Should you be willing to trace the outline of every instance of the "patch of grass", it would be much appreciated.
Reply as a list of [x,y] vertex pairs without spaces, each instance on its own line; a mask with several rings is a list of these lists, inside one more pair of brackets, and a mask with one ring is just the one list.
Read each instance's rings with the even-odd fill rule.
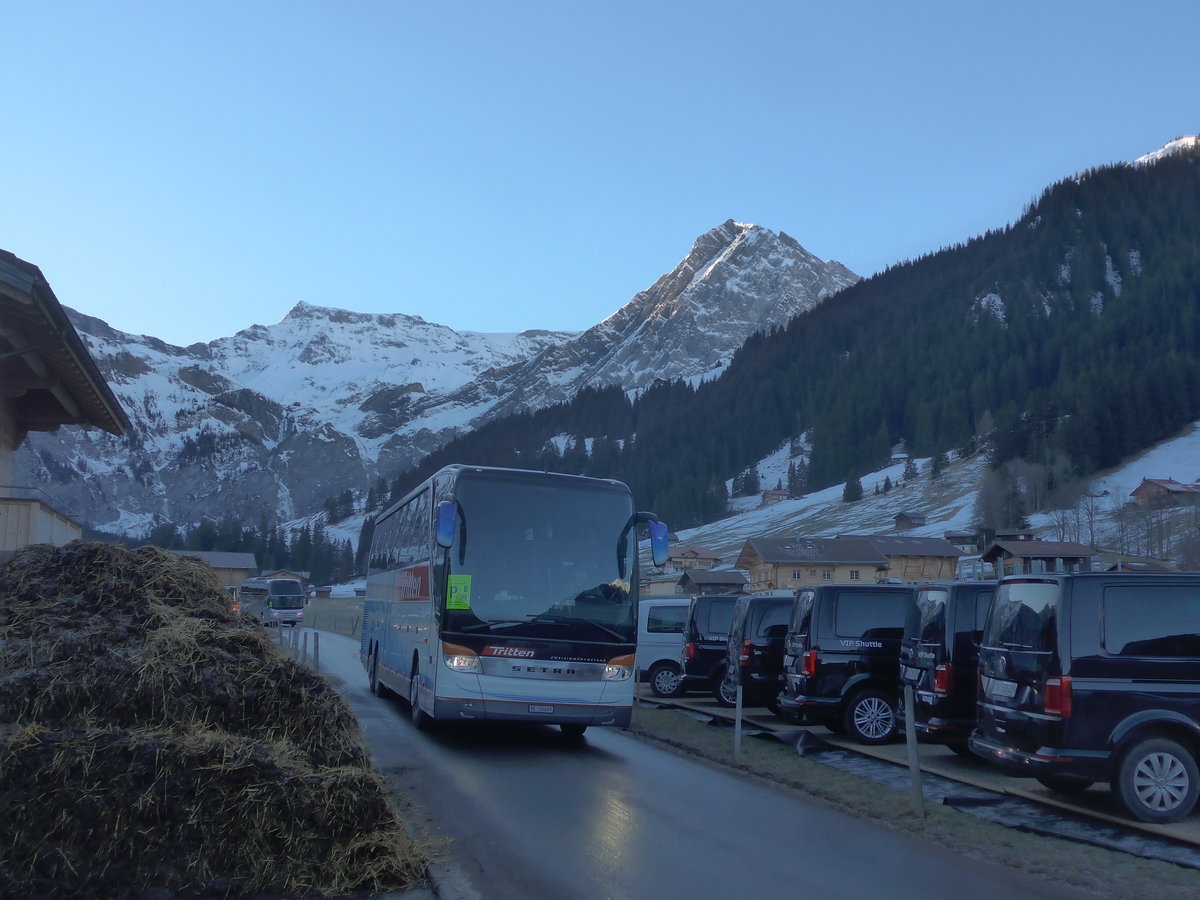
[[1194,898],[1200,895],[1200,871],[1051,837],[1040,836],[999,825],[946,806],[926,803],[924,819],[915,814],[911,795],[801,757],[793,748],[776,741],[743,736],[741,758],[734,760],[732,730],[700,722],[679,711],[638,706],[629,734],[742,776],[800,792],[808,798],[851,815],[917,836],[967,856],[991,861],[1045,879],[1113,898]]
[[331,598],[315,598],[305,607],[303,624],[308,627],[315,628],[357,638],[361,637],[363,606],[363,598]]

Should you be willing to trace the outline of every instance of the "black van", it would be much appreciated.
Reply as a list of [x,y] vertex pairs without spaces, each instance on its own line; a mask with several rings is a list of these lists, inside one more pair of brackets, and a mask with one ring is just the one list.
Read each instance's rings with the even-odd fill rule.
[[696,690],[715,691],[724,679],[728,636],[738,595],[700,595],[692,599],[684,628],[681,667],[681,691]]
[[734,611],[727,642],[725,676],[714,692],[719,704],[732,707],[736,703],[737,677],[741,679],[743,706],[767,706],[777,711],[777,699],[783,683],[784,642],[796,597],[790,592],[784,595],[747,595],[739,599]]
[[802,723],[822,723],[834,733],[846,733],[863,744],[883,744],[896,734],[895,708],[899,691],[899,652],[906,618],[915,598],[913,587],[901,585],[834,584],[800,588],[786,639],[785,686],[777,701],[783,716]]
[[[989,607],[997,585],[993,582],[958,582],[932,582],[917,587],[915,606],[910,608],[900,649],[901,683],[913,685],[913,719],[918,738],[927,742],[945,744],[961,755],[969,755],[968,740],[975,725],[979,644]],[[902,727],[908,712],[901,699],[897,724]]]
[[1008,576],[1001,581],[986,624],[981,647],[977,727],[970,739],[970,750],[1015,774],[1033,775],[1046,786],[1067,794],[1084,790],[1095,782],[1109,782],[1117,802],[1136,819],[1158,823],[1177,821],[1193,810],[1200,787],[1196,761],[1200,754],[1200,574],[1084,573],[1080,574]]

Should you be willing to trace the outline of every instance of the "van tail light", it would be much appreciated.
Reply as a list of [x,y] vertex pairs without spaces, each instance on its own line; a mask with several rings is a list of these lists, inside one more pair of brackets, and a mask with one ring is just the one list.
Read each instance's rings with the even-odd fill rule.
[[1069,676],[1047,678],[1044,689],[1044,712],[1048,715],[1064,718],[1069,718],[1072,713],[1072,701],[1071,680]]
[[811,649],[804,652],[801,658],[801,674],[808,676],[812,676],[816,674],[817,666],[817,655],[816,651]]
[[750,640],[744,640],[741,647],[738,660],[740,665],[744,666],[748,663],[753,653],[753,642]]
[[933,690],[935,694],[942,695],[950,695],[953,683],[953,664],[945,663],[936,666],[934,671]]
[[695,655],[695,646],[694,642],[686,642],[684,649],[684,658],[689,661],[693,659]]

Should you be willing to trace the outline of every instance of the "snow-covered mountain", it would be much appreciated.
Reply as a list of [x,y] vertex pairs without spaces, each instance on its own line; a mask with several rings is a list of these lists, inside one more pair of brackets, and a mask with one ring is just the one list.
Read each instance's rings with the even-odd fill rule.
[[14,460],[17,483],[39,484],[94,527],[136,535],[164,522],[186,527],[233,512],[248,522],[285,520],[316,512],[325,499],[390,478],[454,436],[499,415],[568,400],[585,387],[618,384],[629,391],[666,379],[714,377],[754,331],[787,321],[858,279],[837,261],[822,262],[785,234],[731,220],[701,236],[681,263],[603,322],[581,333],[542,331],[502,334],[459,332],[412,316],[365,314],[300,302],[275,326],[253,326],[231,337],[181,347],[115,330],[101,320],[68,310],[74,324],[134,424],[125,438],[71,429],[31,435]]

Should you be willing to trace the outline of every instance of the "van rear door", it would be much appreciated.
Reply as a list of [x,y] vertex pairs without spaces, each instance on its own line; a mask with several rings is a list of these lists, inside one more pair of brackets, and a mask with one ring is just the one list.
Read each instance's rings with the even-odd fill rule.
[[978,720],[980,732],[1022,750],[1032,751],[1048,743],[1047,729],[1061,720],[1063,711],[1057,707],[1064,688],[1069,698],[1069,686],[1063,682],[1057,651],[1058,621],[1062,583],[1056,578],[1017,577],[1003,581],[993,600],[985,627],[979,660],[980,674]]
[[915,689],[929,692],[934,689],[934,671],[937,665],[945,662],[945,639],[947,628],[949,589],[947,585],[930,585],[918,589],[914,606],[909,606],[900,653],[901,682],[913,685]]

